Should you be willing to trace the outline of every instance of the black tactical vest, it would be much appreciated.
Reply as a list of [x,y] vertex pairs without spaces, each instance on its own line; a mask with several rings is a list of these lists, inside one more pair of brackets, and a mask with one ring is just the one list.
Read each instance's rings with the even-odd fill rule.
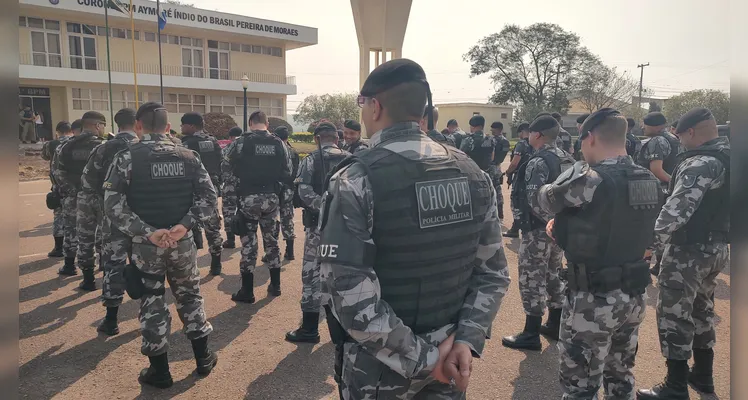
[[[309,156],[313,157],[313,165],[314,167],[312,177],[312,185],[314,192],[321,196],[324,192],[324,188],[326,181],[330,174],[337,165],[347,157],[350,153],[342,150],[338,153],[324,152],[323,148],[324,172],[320,161],[320,156],[318,150],[313,151]],[[328,174],[324,177],[323,173]]]
[[452,144],[447,138],[444,134],[435,130],[430,130],[430,131],[426,133],[428,137],[437,142],[447,145],[452,145]]
[[200,161],[191,150],[180,146],[167,145],[156,149],[152,144],[139,142],[130,146],[132,172],[130,184],[127,194],[128,202],[133,212],[150,225],[159,229],[168,229],[179,223],[193,205],[193,196],[194,192],[193,181],[200,166]]
[[642,260],[646,248],[652,244],[654,237],[654,226],[664,200],[659,181],[650,172],[639,166],[623,164],[603,164],[590,167],[603,178],[590,203],[581,208],[567,208],[555,216],[554,235],[557,243],[562,248],[569,263],[586,265],[587,272],[638,262]]
[[97,173],[97,180],[95,189],[103,196],[104,191],[102,186],[105,181],[109,169],[117,153],[128,148],[129,143],[135,139],[126,139],[123,137],[116,137],[108,141],[103,144],[102,168]]
[[93,149],[103,143],[104,140],[93,134],[83,134],[68,140],[62,149],[61,154],[62,160],[65,166],[65,172],[68,178],[77,189],[81,187],[80,179],[86,166]]
[[470,158],[478,165],[481,170],[486,171],[491,165],[492,158],[494,147],[489,147],[483,146],[483,142],[487,139],[485,137],[479,138],[473,135],[473,149],[469,153]]
[[[671,150],[669,155],[663,160],[662,167],[664,171],[670,175],[672,174],[678,161],[678,155],[680,147],[680,141],[672,135],[662,132],[658,136],[664,137],[670,145]],[[639,157],[639,164],[648,169],[650,169],[651,160],[644,160],[644,149],[641,150]],[[651,142],[651,138],[649,144]]]
[[274,136],[262,133],[257,133],[240,138],[243,142],[241,156],[234,168],[234,175],[239,178],[238,194],[242,196],[264,193],[279,193],[281,180],[284,180],[283,171],[287,162],[283,147],[285,145],[281,140]]
[[220,145],[214,140],[208,138],[192,135],[183,136],[182,142],[185,146],[199,154],[202,162],[209,175],[214,179],[220,175],[220,165],[222,157]]
[[632,134],[627,134],[626,146],[626,150],[627,154],[631,157],[636,157],[636,150],[639,145],[642,142],[639,138]]
[[547,222],[537,217],[532,213],[530,205],[527,198],[527,183],[525,179],[528,163],[535,158],[542,158],[549,169],[549,175],[544,184],[554,182],[561,173],[573,165],[572,159],[562,159],[548,148],[547,148],[532,155],[528,161],[521,166],[518,172],[515,184],[516,188],[516,204],[521,213],[520,222],[520,228],[523,232],[527,232],[538,229],[545,229]]
[[669,193],[672,193],[676,175],[679,168],[686,159],[700,155],[715,157],[725,167],[725,181],[721,187],[707,191],[697,209],[686,224],[672,234],[671,243],[678,245],[716,243],[729,243],[730,219],[730,150],[721,151],[714,149],[697,149],[682,153],[670,183]]
[[[444,146],[450,154],[448,159],[436,161],[410,160],[383,147],[377,147],[359,153],[339,165],[357,161],[365,165],[372,188],[374,208],[374,225],[372,237],[376,247],[374,267],[381,286],[382,297],[393,309],[398,317],[417,334],[427,332],[457,321],[472,275],[481,230],[489,207],[491,183],[464,153],[451,151],[449,146]],[[408,138],[400,135],[397,140]]]
[[291,176],[289,179],[289,185],[294,180],[298,173],[298,169],[300,161],[300,158],[298,153],[290,144],[286,144],[287,146],[287,150],[290,153],[292,161],[292,166],[293,170],[292,171]]
[[344,146],[346,147],[345,150],[352,154],[356,152],[357,151],[359,147],[364,146],[365,148],[369,148],[360,140],[357,141],[349,146]]

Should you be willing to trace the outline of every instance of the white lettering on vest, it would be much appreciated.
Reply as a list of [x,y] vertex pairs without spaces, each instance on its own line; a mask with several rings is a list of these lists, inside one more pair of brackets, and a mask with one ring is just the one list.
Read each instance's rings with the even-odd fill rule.
[[255,147],[255,155],[270,156],[275,156],[276,154],[276,146],[272,145],[264,144],[256,144]]
[[154,179],[169,179],[183,177],[185,176],[185,167],[184,162],[159,162],[151,164],[151,177]]
[[472,206],[469,183],[466,177],[420,182],[416,183],[416,194],[421,228],[426,228],[472,220]]

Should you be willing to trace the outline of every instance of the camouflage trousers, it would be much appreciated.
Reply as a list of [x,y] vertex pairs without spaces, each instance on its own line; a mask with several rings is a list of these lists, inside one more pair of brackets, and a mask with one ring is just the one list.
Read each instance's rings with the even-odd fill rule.
[[645,316],[646,302],[645,295],[631,296],[618,289],[607,293],[571,292],[564,303],[562,313],[558,344],[560,365],[559,372],[559,379],[564,392],[562,399],[569,400],[596,399],[600,385],[604,385],[606,399],[615,400],[633,400],[634,396],[635,380],[632,371],[638,346],[639,327]]
[[116,307],[120,306],[123,300],[126,284],[124,277],[124,270],[126,266],[128,256],[131,257],[132,251],[132,239],[111,225],[111,224],[105,216],[103,236],[109,238],[104,243],[102,251],[102,263],[104,267],[104,275],[102,283],[102,304],[106,307]]
[[[235,183],[235,178],[229,174],[224,174],[224,179],[222,195],[222,212],[224,223],[224,229],[227,236],[231,236],[235,234],[231,230],[231,226],[230,222],[235,214],[236,214],[238,202]],[[228,175],[229,179],[225,176]]]
[[[365,350],[362,346],[355,342],[343,344],[342,381],[340,385],[343,400],[378,399],[437,399],[450,400],[465,399],[465,393],[461,392],[447,384],[440,383],[430,376],[424,379],[408,379],[391,369]],[[431,344],[436,346],[448,337],[455,326],[451,324],[434,332],[419,336]]]
[[683,246],[669,245],[665,248],[657,283],[659,290],[657,305],[657,321],[662,354],[666,359],[687,360],[691,358],[693,348],[702,349],[712,349],[717,341],[714,325],[714,294],[717,276],[730,262],[729,245],[722,243],[704,245],[700,244]]
[[321,294],[320,267],[316,259],[320,236],[318,228],[305,228],[305,234],[304,251],[302,269],[302,292],[300,304],[302,312],[319,312],[321,304]]
[[520,293],[525,313],[530,316],[543,316],[546,308],[546,299],[548,308],[561,308],[563,304],[563,298],[564,286],[559,276],[559,272],[562,267],[563,251],[549,238],[544,229],[537,229],[527,232],[523,232],[518,256],[519,284]]
[[76,258],[78,247],[78,239],[76,230],[77,210],[77,196],[67,196],[62,198],[62,214],[64,234],[63,247],[64,258]]
[[93,270],[95,265],[96,254],[100,254],[101,241],[97,242],[97,236],[101,236],[102,242],[109,239],[102,236],[103,210],[103,199],[94,193],[88,193],[80,191],[77,197],[77,208],[76,229],[78,237],[78,250],[77,254],[79,267],[82,271]]
[[[203,299],[200,293],[200,276],[196,260],[196,250],[192,236],[188,235],[178,242],[176,248],[158,248],[141,237],[134,239],[132,251],[132,259],[137,268],[149,274],[165,275],[175,299],[177,312],[184,326],[183,331],[189,340],[199,339],[210,334],[213,329],[211,324],[207,321]],[[139,319],[141,327],[142,340],[141,353],[147,356],[156,356],[168,351],[168,336],[171,331],[171,315],[164,295],[144,294],[140,301]],[[149,279],[141,279],[147,289],[152,290],[164,287],[165,283]]]
[[246,221],[248,235],[241,237],[242,245],[240,267],[241,273],[253,273],[256,265],[258,246],[257,229],[259,224],[266,252],[269,256],[268,269],[280,268],[280,252],[278,244],[278,225],[276,221],[279,213],[279,198],[275,193],[268,194],[254,194],[242,197],[240,201],[240,210]]
[[64,237],[63,213],[62,207],[59,207],[53,210],[53,218],[52,233],[53,237]]
[[501,175],[501,171],[499,166],[495,165],[491,165],[487,171],[490,177],[494,187],[496,193],[497,199],[497,204],[500,206],[504,204],[504,200],[500,181]]
[[293,193],[294,194],[293,188],[284,185],[283,194],[283,199],[280,206],[280,216],[281,230],[284,241],[295,240],[294,221]]
[[210,255],[221,255],[222,249],[223,239],[220,232],[221,228],[221,224],[220,215],[217,208],[213,210],[210,220],[206,223],[202,225],[198,224],[191,229],[194,236],[202,235],[203,229],[204,227],[205,235],[207,242]]

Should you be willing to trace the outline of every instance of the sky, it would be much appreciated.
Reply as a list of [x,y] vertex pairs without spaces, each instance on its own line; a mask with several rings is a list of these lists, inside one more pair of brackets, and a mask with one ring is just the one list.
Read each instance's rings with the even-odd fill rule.
[[[524,27],[539,22],[555,23],[579,36],[582,44],[600,57],[605,64],[639,78],[638,64],[651,63],[644,70],[644,85],[654,91],[656,97],[669,97],[692,89],[714,89],[729,91],[729,0],[569,0],[562,2],[555,0],[413,0],[402,55],[422,65],[432,88],[435,104],[450,102],[485,102],[495,90],[487,76],[469,77],[469,64],[461,57],[481,38],[500,31],[507,23]],[[318,44],[287,52],[286,74],[296,76],[297,94],[287,98],[290,114],[308,94],[358,92],[358,43],[351,9],[350,0],[188,0],[197,7],[318,28]]]

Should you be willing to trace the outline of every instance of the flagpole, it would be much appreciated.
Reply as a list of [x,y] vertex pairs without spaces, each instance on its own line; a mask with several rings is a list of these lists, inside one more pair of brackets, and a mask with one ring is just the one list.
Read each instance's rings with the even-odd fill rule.
[[106,0],[104,4],[105,18],[106,41],[107,59],[108,80],[109,96],[109,104],[111,120],[110,123],[114,126],[113,100],[112,83],[111,74],[110,51],[110,40],[109,42],[110,31],[108,23],[108,16],[109,0]]
[[160,0],[157,0],[157,15],[158,31],[158,35],[157,42],[158,40],[159,62],[160,89],[161,104],[164,105],[163,77],[162,68],[162,61],[161,38],[161,25],[160,20],[161,16],[160,7]]
[[135,42],[134,11],[133,6],[133,2],[134,1],[130,0],[130,7],[131,31],[132,50],[133,64],[134,84],[135,96],[135,100],[136,108],[140,107],[139,106],[138,86],[137,79],[137,66],[136,59]]

